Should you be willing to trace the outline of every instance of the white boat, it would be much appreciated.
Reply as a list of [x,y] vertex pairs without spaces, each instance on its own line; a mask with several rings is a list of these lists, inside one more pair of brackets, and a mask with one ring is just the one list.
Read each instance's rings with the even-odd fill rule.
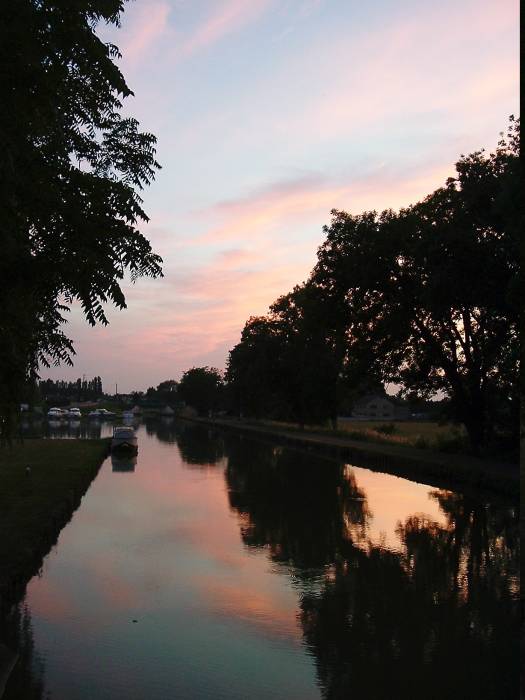
[[136,452],[138,449],[138,443],[135,431],[132,426],[118,426],[113,429],[113,436],[111,444],[111,450],[117,450]]
[[79,420],[81,417],[81,412],[79,408],[78,408],[73,407],[69,409],[68,414],[67,414],[69,419]]
[[112,418],[116,415],[115,414],[103,408],[99,408],[92,411],[88,414],[88,417],[90,418],[105,419]]
[[55,407],[51,408],[50,408],[47,414],[48,418],[54,419],[57,420],[61,419],[63,415],[62,409]]

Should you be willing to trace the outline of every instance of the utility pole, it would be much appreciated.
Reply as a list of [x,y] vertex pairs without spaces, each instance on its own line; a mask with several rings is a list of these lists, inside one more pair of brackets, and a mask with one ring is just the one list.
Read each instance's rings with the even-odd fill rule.
[[115,396],[118,396],[118,385],[116,382],[115,387]]

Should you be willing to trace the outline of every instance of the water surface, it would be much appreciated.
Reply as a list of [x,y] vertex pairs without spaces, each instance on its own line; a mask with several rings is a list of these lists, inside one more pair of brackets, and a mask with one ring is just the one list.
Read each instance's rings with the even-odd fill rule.
[[173,698],[517,698],[518,658],[518,549],[517,506],[494,497],[492,501],[436,488],[231,433],[221,433],[200,425],[158,418],[139,426],[139,453],[136,460],[108,459],[44,564],[42,574],[30,582],[25,599],[4,627],[4,638],[21,650],[21,659],[5,693],[7,700],[46,698],[53,700],[167,700]]

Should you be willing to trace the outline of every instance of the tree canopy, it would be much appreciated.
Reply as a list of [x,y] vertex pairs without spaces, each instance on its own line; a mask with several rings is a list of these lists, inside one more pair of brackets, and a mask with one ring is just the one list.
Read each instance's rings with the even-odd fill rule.
[[151,181],[159,165],[155,158],[155,136],[140,130],[137,120],[121,113],[122,101],[133,94],[115,62],[120,55],[116,46],[102,42],[95,30],[101,22],[118,26],[124,0],[85,0],[74,4],[60,0],[16,0],[2,4],[0,11],[0,60],[3,67],[0,79],[3,106],[0,112],[0,143],[3,155],[0,164],[1,243],[0,270],[0,356],[0,389],[3,418],[17,401],[21,385],[36,374],[39,365],[70,361],[74,346],[61,329],[65,313],[74,301],[78,301],[89,324],[108,323],[103,304],[109,302],[120,308],[127,306],[121,285],[127,270],[133,281],[143,275],[155,277],[161,275],[161,261],[137,226],[148,220],[138,192]]
[[270,395],[285,395],[291,416],[300,421],[314,422],[337,415],[338,393],[344,382],[355,387],[365,378],[398,384],[402,396],[426,399],[441,395],[449,398],[456,419],[466,426],[473,449],[478,450],[502,431],[516,436],[518,427],[518,400],[519,236],[524,227],[519,156],[519,121],[511,118],[507,134],[502,136],[494,153],[479,151],[460,158],[456,165],[456,175],[419,203],[396,212],[389,210],[355,215],[333,209],[331,225],[324,227],[326,238],[318,251],[318,261],[307,282],[275,302],[266,317],[248,320],[239,344],[231,351],[227,376],[243,395],[243,405],[253,413],[267,410]]
[[342,302],[342,324],[346,327],[348,361],[359,366],[374,366],[384,381],[398,382],[404,391],[427,397],[441,392],[450,397],[457,418],[465,425],[474,448],[484,444],[493,428],[506,423],[517,430],[518,395],[518,237],[522,220],[518,155],[519,123],[511,121],[507,138],[502,138],[495,153],[487,155],[482,151],[461,158],[456,165],[457,175],[421,202],[397,213],[388,210],[379,215],[372,211],[356,216],[334,210],[331,226],[324,228],[327,235],[311,278],[324,297]]
[[211,411],[216,410],[219,404],[223,387],[223,381],[222,376],[219,370],[212,367],[205,366],[203,367],[194,367],[184,372],[177,389],[179,396],[190,406],[194,408],[201,415],[206,415]]
[[337,402],[342,356],[344,350],[342,334],[334,323],[334,308],[331,303],[326,304],[312,284],[303,284],[274,302],[267,317],[252,317],[246,324],[239,344],[230,352],[226,377],[231,391],[235,409],[242,414],[297,420],[300,424],[322,422],[328,417],[335,420],[337,413]]

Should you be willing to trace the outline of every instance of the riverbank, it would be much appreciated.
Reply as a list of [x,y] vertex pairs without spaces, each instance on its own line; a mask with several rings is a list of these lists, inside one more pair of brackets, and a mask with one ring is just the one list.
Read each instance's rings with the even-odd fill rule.
[[55,440],[30,439],[0,448],[0,563],[0,610],[16,600],[23,592],[27,583],[40,569],[43,559],[55,543],[61,530],[70,519],[108,452],[108,440]]
[[227,418],[213,419],[184,417],[184,419],[203,423],[227,429],[240,430],[262,438],[269,437],[282,443],[299,448],[317,451],[328,456],[337,457],[370,469],[389,473],[438,486],[452,489],[463,486],[485,489],[517,498],[520,492],[518,465],[483,459],[465,455],[439,453],[426,449],[384,443],[364,442],[342,436],[305,430],[301,431],[243,420]]

